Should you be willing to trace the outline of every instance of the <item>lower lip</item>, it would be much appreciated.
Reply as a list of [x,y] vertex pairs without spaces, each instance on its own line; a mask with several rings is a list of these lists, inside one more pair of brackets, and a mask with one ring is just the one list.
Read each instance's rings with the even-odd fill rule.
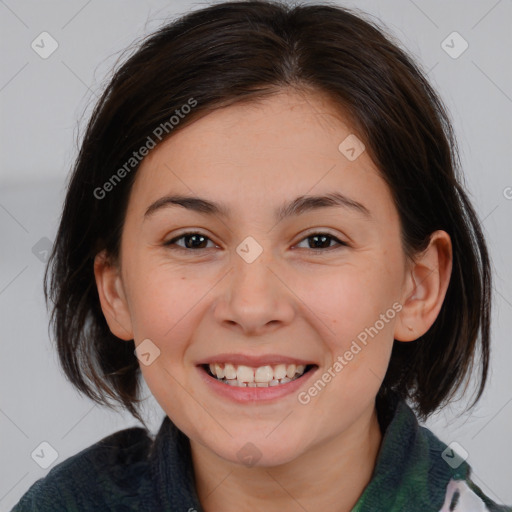
[[239,403],[260,402],[271,402],[298,391],[298,389],[304,385],[318,369],[318,367],[313,368],[299,378],[284,384],[266,387],[244,387],[232,386],[222,382],[211,376],[200,365],[197,368],[202,378],[210,389],[221,396],[232,400]]

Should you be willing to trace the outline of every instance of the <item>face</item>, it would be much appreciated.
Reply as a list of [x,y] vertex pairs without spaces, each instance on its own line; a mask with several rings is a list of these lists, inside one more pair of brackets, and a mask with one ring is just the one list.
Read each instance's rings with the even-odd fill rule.
[[[182,130],[156,148],[143,160],[132,189],[121,240],[121,263],[118,286],[126,313],[116,320],[146,359],[140,365],[146,384],[168,416],[193,441],[228,461],[239,462],[248,454],[259,465],[275,465],[290,461],[327,442],[355,430],[374,408],[374,400],[387,369],[404,288],[406,263],[400,240],[400,223],[388,188],[365,150],[356,158],[359,148],[345,138],[355,132],[323,97],[282,92],[260,102],[217,109]],[[219,210],[196,202],[177,204],[161,198],[178,195],[203,199],[218,206]],[[297,208],[296,198],[339,194],[344,200],[307,202]],[[214,371],[232,382],[222,382],[207,372],[210,362]],[[231,384],[257,380],[244,388]]]

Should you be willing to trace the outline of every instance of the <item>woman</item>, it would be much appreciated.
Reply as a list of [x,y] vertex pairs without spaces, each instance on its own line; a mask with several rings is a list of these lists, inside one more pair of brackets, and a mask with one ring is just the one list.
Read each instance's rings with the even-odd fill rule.
[[476,215],[459,180],[455,139],[443,104],[411,59],[370,22],[342,8],[325,4],[290,7],[272,1],[225,2],[192,12],[155,32],[116,72],[93,112],[70,182],[50,266],[48,295],[56,303],[52,318],[61,364],[75,386],[100,404],[115,399],[144,424],[137,407],[141,374],[166,416],[154,441],[142,427],[117,432],[61,463],[31,487],[13,510],[219,510],[434,511],[512,510],[495,503],[475,485],[460,447],[445,444],[418,423],[452,399],[482,353],[477,401],[484,389],[488,370],[491,274],[486,244]]

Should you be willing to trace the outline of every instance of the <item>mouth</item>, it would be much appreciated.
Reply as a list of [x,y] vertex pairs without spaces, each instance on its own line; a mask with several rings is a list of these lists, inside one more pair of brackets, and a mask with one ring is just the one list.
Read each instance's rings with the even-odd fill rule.
[[314,364],[286,364],[266,365],[255,367],[243,365],[237,365],[230,363],[208,363],[199,366],[212,378],[229,386],[240,387],[266,388],[280,386],[304,377],[310,371],[318,367]]

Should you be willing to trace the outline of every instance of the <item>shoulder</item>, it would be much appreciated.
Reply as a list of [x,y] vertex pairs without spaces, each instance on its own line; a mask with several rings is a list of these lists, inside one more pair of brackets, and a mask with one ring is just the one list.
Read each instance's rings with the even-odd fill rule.
[[383,396],[378,407],[379,419],[384,436],[375,471],[367,493],[362,497],[359,512],[374,510],[376,505],[383,502],[383,489],[389,489],[386,499],[401,510],[432,510],[443,512],[512,512],[512,507],[497,504],[485,494],[472,480],[472,469],[466,461],[467,454],[461,446],[456,443],[446,444],[425,426],[420,425],[415,413],[408,403],[394,392],[387,396]]
[[512,507],[503,505],[499,505],[492,500],[467,476],[466,480],[450,480],[447,487],[443,506],[440,512],[512,512]]
[[455,443],[447,445],[426,427],[420,427],[424,437],[428,442],[430,454],[429,472],[435,481],[440,472],[439,467],[449,468],[450,480],[443,486],[444,500],[440,512],[512,512],[512,506],[499,505],[483,492],[472,480],[472,468],[465,461],[467,454],[464,449]]
[[[134,506],[147,482],[147,459],[153,441],[146,430],[140,427],[133,427],[113,433],[58,464],[44,477],[36,481],[20,499],[11,512],[78,510],[83,511],[108,509],[108,503],[133,502]],[[129,506],[125,510],[131,510]]]

